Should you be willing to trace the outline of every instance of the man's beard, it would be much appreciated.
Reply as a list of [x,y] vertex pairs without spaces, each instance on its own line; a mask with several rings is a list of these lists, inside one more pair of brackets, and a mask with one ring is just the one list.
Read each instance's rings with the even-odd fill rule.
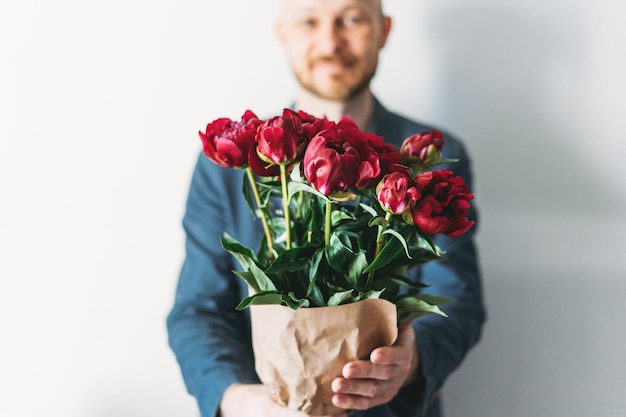
[[[301,87],[321,98],[333,101],[348,101],[357,96],[367,89],[369,88],[370,83],[376,72],[376,66],[375,64],[369,73],[365,73],[359,82],[353,86],[343,85],[331,92],[323,91],[317,87],[313,77],[304,77],[296,71],[293,72]],[[338,57],[336,58],[320,58],[313,62],[309,67],[309,74],[312,74],[312,67],[317,61],[328,60],[333,60],[340,59],[349,64],[355,61],[349,57]]]

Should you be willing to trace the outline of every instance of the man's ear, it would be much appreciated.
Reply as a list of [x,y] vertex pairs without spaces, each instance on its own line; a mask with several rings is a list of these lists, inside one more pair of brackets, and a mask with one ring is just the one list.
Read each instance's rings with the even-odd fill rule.
[[282,45],[284,46],[285,42],[284,25],[283,21],[281,20],[275,23],[274,27],[274,31],[276,36],[281,44]]
[[387,16],[383,16],[382,25],[382,32],[381,43],[379,47],[382,48],[384,47],[387,41],[389,33],[390,33],[392,26],[392,21],[391,17]]

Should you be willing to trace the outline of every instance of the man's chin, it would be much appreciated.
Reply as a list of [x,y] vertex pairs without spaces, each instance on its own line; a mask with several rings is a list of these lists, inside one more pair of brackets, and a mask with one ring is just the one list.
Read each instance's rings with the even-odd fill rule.
[[309,80],[304,80],[298,77],[298,80],[301,86],[318,97],[332,101],[346,102],[360,94],[369,87],[369,84],[374,74],[369,75],[371,76],[364,77],[357,83],[346,78],[336,77],[329,77],[313,78]]
[[301,83],[302,87],[309,91],[311,93],[321,98],[332,101],[346,101],[355,96],[357,92],[352,87],[337,83],[331,83],[324,85],[313,85]]
[[314,94],[321,98],[331,101],[335,101],[342,102],[347,101],[351,96],[350,92],[342,91],[333,91],[313,90],[309,90]]

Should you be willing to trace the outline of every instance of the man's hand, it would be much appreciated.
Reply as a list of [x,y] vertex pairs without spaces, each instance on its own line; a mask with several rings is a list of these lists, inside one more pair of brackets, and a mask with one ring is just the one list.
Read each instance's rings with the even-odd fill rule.
[[369,361],[364,360],[349,362],[342,368],[342,376],[333,380],[331,386],[334,394],[332,401],[335,406],[348,410],[365,410],[389,402],[398,392],[400,388],[413,382],[416,376],[419,361],[414,332],[411,326],[408,322],[400,327],[397,341],[393,346],[376,348],[371,354]]
[[[221,417],[247,417],[251,416],[258,417],[309,417],[306,413],[290,409],[279,404],[272,400],[270,392],[268,388],[260,384],[232,384],[225,392],[220,405],[220,413]],[[347,417],[347,413],[342,413],[334,417]]]

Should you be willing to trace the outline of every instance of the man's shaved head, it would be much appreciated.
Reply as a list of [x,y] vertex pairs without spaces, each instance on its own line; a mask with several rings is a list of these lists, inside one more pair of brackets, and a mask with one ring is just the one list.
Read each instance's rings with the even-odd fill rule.
[[341,101],[348,100],[369,88],[369,84],[376,71],[379,51],[385,44],[391,25],[391,20],[382,14],[382,0],[283,0],[283,14],[277,28],[279,37],[285,49],[294,73],[302,88],[328,100]]

